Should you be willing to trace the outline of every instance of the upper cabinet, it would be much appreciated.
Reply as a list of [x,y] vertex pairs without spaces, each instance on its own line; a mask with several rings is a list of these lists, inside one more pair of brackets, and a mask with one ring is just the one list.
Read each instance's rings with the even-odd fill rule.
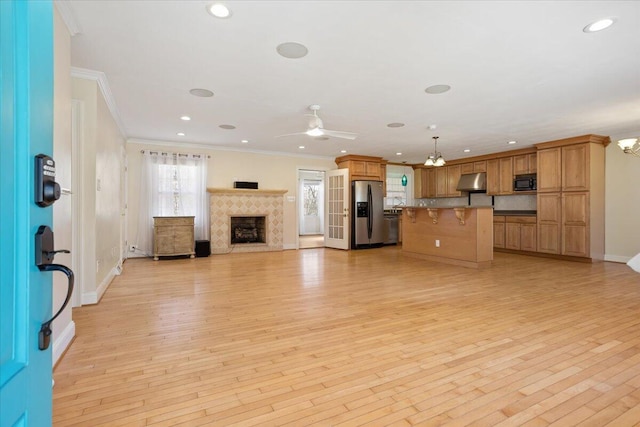
[[489,195],[508,195],[513,193],[513,157],[503,157],[486,161],[486,171],[487,193]]
[[589,160],[590,148],[588,144],[581,144],[562,147],[562,156],[561,179],[563,191],[585,191],[589,190],[589,182],[590,178],[589,169]]
[[359,180],[377,180],[385,182],[386,180],[386,161],[380,157],[376,157],[356,155],[347,155],[334,159],[339,169],[349,169],[349,177],[350,181]]
[[446,166],[447,172],[447,197],[456,197],[461,196],[461,192],[456,190],[461,174],[461,165]]
[[552,147],[554,148],[540,149],[538,152],[537,161],[538,165],[537,178],[537,192],[557,192],[561,190],[561,168],[562,164],[561,153],[562,152],[561,147]]
[[525,154],[513,156],[513,175],[529,174],[536,173],[537,169],[537,153],[532,153],[530,154]]

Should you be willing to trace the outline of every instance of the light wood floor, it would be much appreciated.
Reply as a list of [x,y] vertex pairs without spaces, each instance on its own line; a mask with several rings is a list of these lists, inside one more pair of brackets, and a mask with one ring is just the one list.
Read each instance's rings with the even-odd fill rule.
[[99,304],[74,310],[77,338],[54,372],[54,426],[292,425],[357,425],[600,426],[631,426],[640,423],[640,276],[622,263],[585,264],[498,253],[490,269],[476,270],[403,258],[397,246],[347,252],[329,249],[220,255],[204,258],[159,261],[127,260],[123,274],[115,279]]
[[302,249],[315,248],[320,247],[324,247],[325,242],[324,241],[324,235],[299,235],[299,248]]

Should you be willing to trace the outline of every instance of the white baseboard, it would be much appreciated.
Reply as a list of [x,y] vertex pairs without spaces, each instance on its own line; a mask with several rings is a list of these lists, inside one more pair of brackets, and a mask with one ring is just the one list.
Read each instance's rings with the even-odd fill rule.
[[82,294],[82,305],[86,305],[97,304],[100,300],[106,291],[108,287],[114,278],[119,275],[121,270],[118,264],[111,269],[109,273],[100,284],[95,292],[87,292]]
[[296,244],[284,244],[283,246],[283,250],[293,250],[297,249]]
[[627,263],[632,257],[623,256],[615,255],[605,255],[604,260],[606,261],[623,263]]
[[58,337],[53,341],[52,350],[52,361],[54,366],[71,343],[75,335],[75,324],[72,320]]

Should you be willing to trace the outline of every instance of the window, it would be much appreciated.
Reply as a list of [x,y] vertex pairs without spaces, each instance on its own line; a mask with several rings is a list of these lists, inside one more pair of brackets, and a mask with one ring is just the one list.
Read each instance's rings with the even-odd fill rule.
[[[384,202],[385,208],[389,208],[410,205],[413,201],[412,194],[413,188],[412,184],[413,174],[413,168],[394,165],[387,165],[386,184],[386,196]],[[407,186],[402,186],[402,179],[403,175],[406,175],[408,179]]]
[[142,158],[142,171],[140,181],[141,195],[136,245],[140,251],[148,255],[152,254],[153,216],[194,216],[194,233],[196,240],[207,240],[209,235],[209,199],[206,191],[207,175],[207,156],[145,151]]

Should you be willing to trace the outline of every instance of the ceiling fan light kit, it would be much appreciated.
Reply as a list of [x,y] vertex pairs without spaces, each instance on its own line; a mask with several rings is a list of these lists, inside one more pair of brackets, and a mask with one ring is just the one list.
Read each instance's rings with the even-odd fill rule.
[[325,136],[352,140],[356,139],[357,134],[349,132],[324,129],[322,120],[317,113],[321,106],[313,104],[308,107],[312,112],[312,114],[307,114],[310,118],[307,131],[289,134],[279,135],[276,137],[281,137],[297,135],[305,135],[313,137]]

